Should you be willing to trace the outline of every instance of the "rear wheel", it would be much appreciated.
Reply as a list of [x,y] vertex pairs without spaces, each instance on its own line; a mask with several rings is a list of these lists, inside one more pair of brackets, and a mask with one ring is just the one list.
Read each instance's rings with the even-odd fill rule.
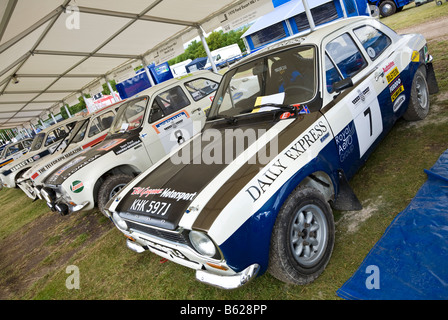
[[315,280],[324,270],[331,256],[334,244],[335,231],[333,215],[330,206],[321,193],[315,189],[306,187],[299,187],[289,196],[279,213],[272,233],[269,266],[269,272],[278,279],[284,282],[294,284],[306,284]]
[[118,175],[111,175],[106,178],[99,189],[98,194],[98,207],[104,215],[104,209],[108,201],[116,194],[134,178],[128,175],[122,174]]
[[425,71],[422,67],[417,70],[415,74],[412,84],[410,97],[410,101],[407,109],[403,116],[404,120],[413,121],[422,120],[426,117],[429,112],[429,92],[427,83],[426,78]]

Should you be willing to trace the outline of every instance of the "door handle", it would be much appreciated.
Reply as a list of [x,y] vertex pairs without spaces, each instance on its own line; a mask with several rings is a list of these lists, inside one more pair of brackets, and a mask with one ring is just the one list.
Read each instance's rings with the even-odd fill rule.
[[202,110],[200,107],[192,111],[192,114],[196,112],[199,112],[199,114]]
[[384,77],[384,72],[382,71],[378,72],[375,74],[375,81],[378,81],[379,79]]

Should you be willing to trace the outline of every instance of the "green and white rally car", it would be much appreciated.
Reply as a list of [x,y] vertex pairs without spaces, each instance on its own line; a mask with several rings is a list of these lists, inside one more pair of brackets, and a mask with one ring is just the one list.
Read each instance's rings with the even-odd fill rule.
[[399,118],[418,120],[425,118],[429,110],[429,94],[439,90],[424,37],[417,34],[399,35],[375,19],[356,17],[329,23],[304,36],[295,36],[273,44],[246,58],[229,69],[222,79],[202,133],[143,173],[124,188],[108,203],[106,210],[118,229],[126,235],[128,247],[137,252],[150,251],[184,266],[195,269],[199,281],[223,288],[237,288],[267,271],[285,283],[302,284],[311,282],[323,272],[333,251],[335,231],[332,209],[345,210],[359,210],[361,206],[348,182]]
[[97,207],[102,210],[109,199],[119,190],[136,176],[200,131],[205,122],[206,109],[210,107],[212,100],[222,76],[209,71],[201,71],[182,78],[172,79],[140,92],[136,98],[129,99],[121,105],[108,134],[104,141],[91,149],[54,168],[44,180],[41,195],[47,202],[48,206],[62,215],[81,210],[87,210]]
[[105,139],[118,109],[123,102],[121,101],[95,112],[90,114],[77,122],[71,133],[70,138],[67,143],[66,147],[36,162],[17,180],[17,184],[27,196],[33,199],[41,198],[40,191],[42,187],[42,183],[47,175],[55,165],[60,165],[76,155],[93,147]]
[[63,149],[66,145],[67,140],[69,136],[69,132],[78,121],[83,117],[77,116],[62,121],[52,126],[41,131],[35,136],[28,152],[9,164],[1,168],[0,175],[0,181],[6,188],[13,188],[17,187],[17,180],[36,162],[58,150]]

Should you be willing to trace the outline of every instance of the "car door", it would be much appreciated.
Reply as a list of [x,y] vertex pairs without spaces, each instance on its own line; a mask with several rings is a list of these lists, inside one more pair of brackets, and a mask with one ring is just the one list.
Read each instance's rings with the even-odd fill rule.
[[[394,65],[393,58],[386,53],[391,47],[390,39],[379,46],[379,41],[375,47],[373,38],[368,38],[361,42],[358,37],[368,34],[367,30],[360,26],[355,33],[352,29],[329,37],[323,43],[325,83],[324,92],[332,97],[334,106],[325,115],[332,128],[339,156],[340,166],[345,172],[347,177],[351,177],[367,157],[373,148],[372,147],[392,125],[393,111],[393,105],[390,97],[384,94],[389,91],[386,76],[383,70],[386,64]],[[338,85],[350,79],[354,85],[341,92],[336,91]]]
[[148,143],[148,149],[150,158],[154,162],[158,160],[166,154],[171,152],[187,141],[201,130],[205,122],[206,116],[206,110],[211,104],[214,93],[219,85],[215,82],[205,78],[201,78],[181,83],[158,93],[153,97],[148,121],[150,125],[148,131],[145,131],[146,136],[142,138]]

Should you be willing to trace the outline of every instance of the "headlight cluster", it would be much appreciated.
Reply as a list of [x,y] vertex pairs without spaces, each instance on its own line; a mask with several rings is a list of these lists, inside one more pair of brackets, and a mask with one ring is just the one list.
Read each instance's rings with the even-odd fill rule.
[[45,187],[41,189],[41,194],[43,198],[47,203],[51,203],[55,201],[56,199],[56,194],[54,190],[50,188],[46,187]]
[[204,233],[196,231],[191,231],[189,234],[189,238],[191,243],[196,250],[201,254],[208,257],[214,257],[216,253],[216,249],[215,245],[211,239]]
[[113,220],[118,228],[124,231],[126,231],[128,230],[128,226],[125,220],[120,217],[118,213],[114,212],[112,216],[113,218]]

